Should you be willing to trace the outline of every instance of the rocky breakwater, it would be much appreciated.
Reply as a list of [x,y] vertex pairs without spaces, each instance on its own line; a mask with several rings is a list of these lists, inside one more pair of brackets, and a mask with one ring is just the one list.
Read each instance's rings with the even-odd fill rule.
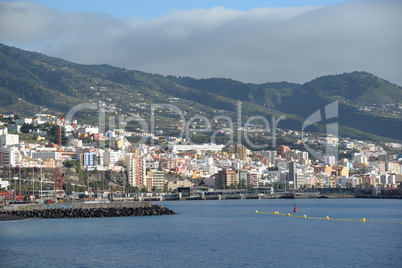
[[112,217],[135,216],[143,216],[166,215],[172,215],[177,213],[169,209],[159,205],[153,205],[149,207],[124,207],[116,208],[112,207],[108,208],[92,208],[84,209],[80,208],[64,209],[48,209],[40,210],[18,211],[4,211],[3,214],[15,215],[16,216],[28,218],[80,218],[103,217]]

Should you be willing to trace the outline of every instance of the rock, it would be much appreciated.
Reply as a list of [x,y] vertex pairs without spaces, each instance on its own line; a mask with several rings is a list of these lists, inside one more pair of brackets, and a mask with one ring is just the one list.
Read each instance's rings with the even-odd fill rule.
[[176,214],[175,212],[159,205],[154,205],[150,207],[142,207],[134,208],[130,207],[114,208],[97,208],[83,209],[79,208],[77,209],[53,209],[43,210],[21,211],[3,211],[2,213],[10,214],[22,217],[35,218],[74,218],[97,217],[109,217],[132,216],[141,216],[164,215],[172,215]]

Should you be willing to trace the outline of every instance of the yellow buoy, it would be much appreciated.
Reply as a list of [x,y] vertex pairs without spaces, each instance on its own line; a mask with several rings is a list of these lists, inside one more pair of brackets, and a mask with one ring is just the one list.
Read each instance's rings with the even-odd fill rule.
[[305,215],[303,215],[303,218],[307,218],[307,216]]
[[366,222],[366,218],[362,218],[361,222],[362,220],[362,222]]
[[290,213],[287,213],[287,216],[290,216]]
[[255,210],[255,213],[258,213],[258,210]]
[[327,217],[324,219],[329,220],[330,219],[329,216],[325,216]]

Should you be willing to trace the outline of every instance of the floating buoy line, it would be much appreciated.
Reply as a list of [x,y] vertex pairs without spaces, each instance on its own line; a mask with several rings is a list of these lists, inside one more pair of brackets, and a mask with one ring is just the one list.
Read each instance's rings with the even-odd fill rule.
[[340,219],[333,219],[328,216],[327,216],[323,218],[317,217],[308,217],[305,215],[291,215],[290,213],[284,214],[280,213],[277,211],[271,212],[273,213],[267,212],[261,212],[257,210],[255,210],[255,213],[262,214],[268,214],[284,216],[299,218],[314,219],[320,220],[337,221],[357,222],[370,223],[385,223],[398,224],[402,224],[402,222],[398,222],[380,221],[370,221],[365,219],[367,218],[363,218],[360,220]]

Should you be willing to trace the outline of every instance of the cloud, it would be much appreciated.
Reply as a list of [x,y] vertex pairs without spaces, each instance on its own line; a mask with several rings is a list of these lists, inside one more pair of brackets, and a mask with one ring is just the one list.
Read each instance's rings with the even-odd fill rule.
[[398,1],[353,1],[337,5],[317,7],[261,8],[245,11],[232,10],[220,7],[179,11],[174,11],[163,17],[149,20],[134,18],[118,19],[105,14],[83,13],[65,13],[58,10],[24,2],[0,2],[0,42],[81,63],[107,63],[118,66],[155,73],[197,77],[227,77],[246,82],[289,81],[302,83],[322,75],[341,73],[357,70],[369,72],[402,86],[402,78],[400,74],[402,67],[402,32],[399,28],[402,23],[402,3]]

